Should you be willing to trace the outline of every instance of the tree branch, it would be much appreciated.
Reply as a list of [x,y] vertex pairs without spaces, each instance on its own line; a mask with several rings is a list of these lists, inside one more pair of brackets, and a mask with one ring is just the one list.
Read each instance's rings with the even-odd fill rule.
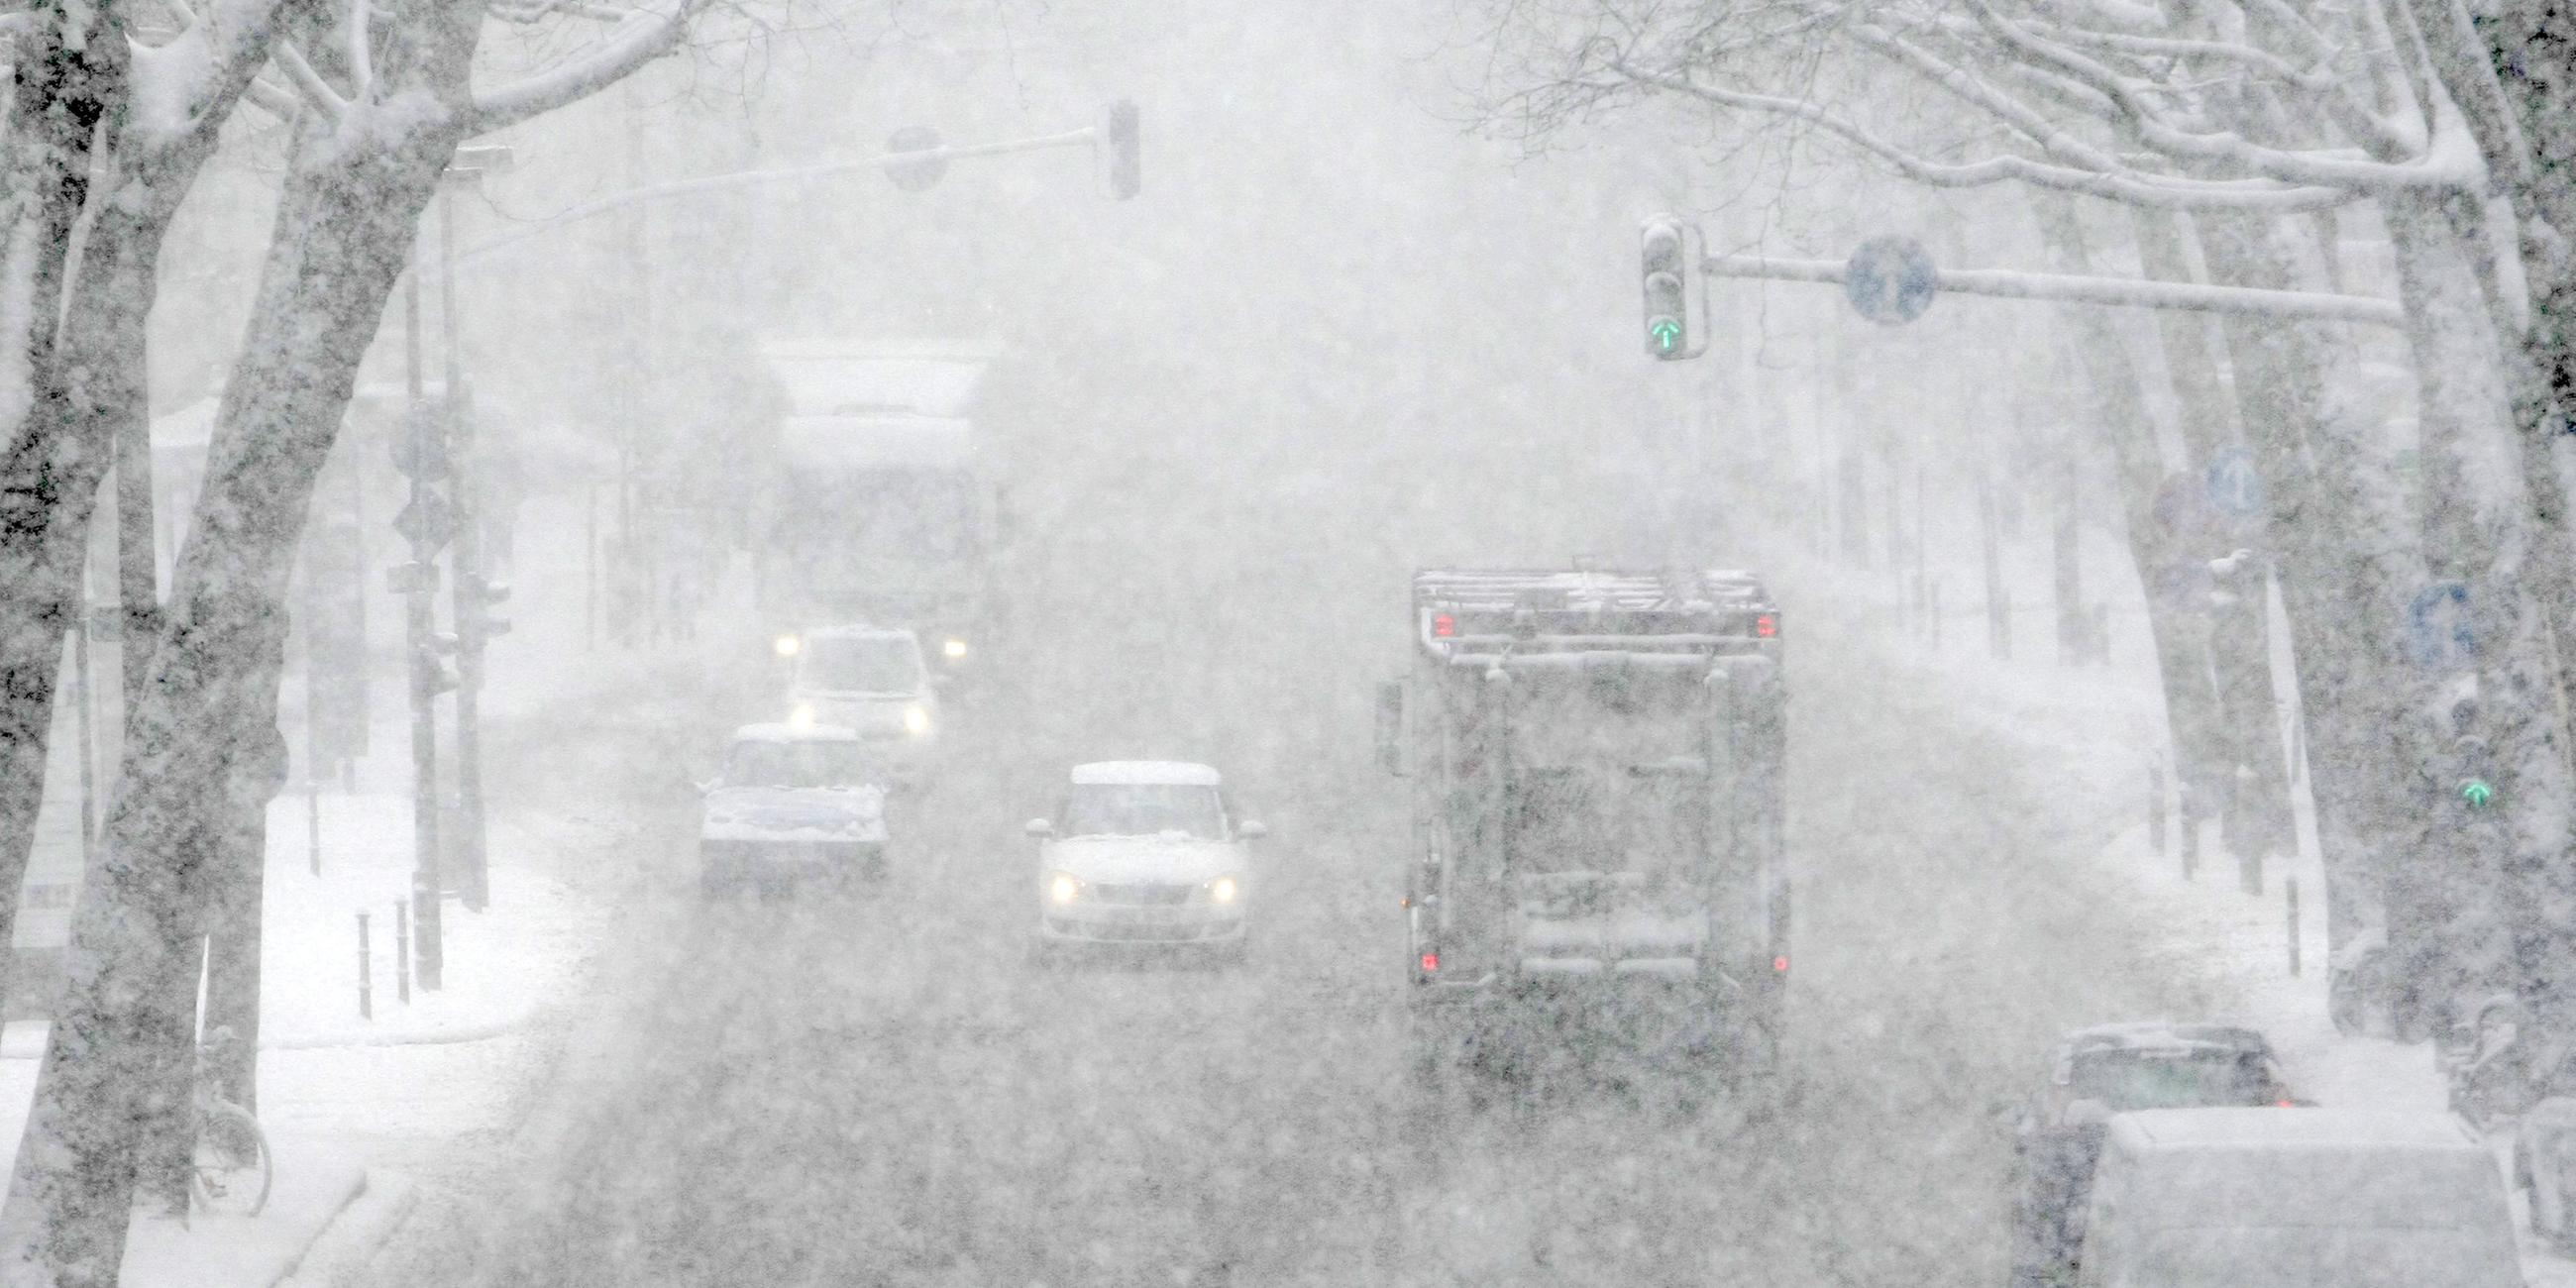
[[2355,193],[2338,187],[2284,185],[2272,180],[2208,180],[2140,175],[2125,169],[2104,173],[2040,162],[2010,153],[1967,163],[1940,163],[1919,157],[1810,102],[1708,87],[1688,77],[1623,66],[1614,69],[1632,80],[1682,93],[1722,106],[1805,120],[1881,159],[1909,178],[1935,187],[1975,187],[2013,180],[2149,207],[2171,209],[2224,209],[2281,212],[2328,208],[2353,201]]
[[661,14],[641,14],[623,23],[585,57],[484,94],[476,93],[467,133],[472,136],[519,123],[589,95],[677,47],[686,38],[691,20],[708,7],[711,0],[676,0],[671,10]]
[[292,41],[278,40],[274,49],[275,60],[306,101],[336,121],[346,117],[350,105],[315,70]]

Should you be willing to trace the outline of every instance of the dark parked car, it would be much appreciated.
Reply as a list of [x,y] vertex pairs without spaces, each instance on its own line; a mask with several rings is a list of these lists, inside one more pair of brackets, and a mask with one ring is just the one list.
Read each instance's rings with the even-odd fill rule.
[[2148,1022],[2096,1026],[2072,1031],[2060,1044],[2048,1083],[2035,1094],[2017,1122],[2011,1288],[2073,1285],[2092,1176],[2109,1118],[2115,1113],[2145,1109],[2282,1106],[2296,1104],[2266,1039],[2254,1029],[2221,1025]]

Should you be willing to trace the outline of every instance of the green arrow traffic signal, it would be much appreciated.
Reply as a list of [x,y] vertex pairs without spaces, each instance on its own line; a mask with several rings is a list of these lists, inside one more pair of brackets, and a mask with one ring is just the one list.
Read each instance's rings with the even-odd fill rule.
[[1681,324],[1675,319],[1668,317],[1659,317],[1650,324],[1650,333],[1660,352],[1670,353],[1679,345],[1683,331]]
[[2464,781],[2459,788],[2460,797],[2468,807],[2474,810],[2487,808],[2491,803],[2495,794],[2492,786],[2481,778],[2471,778]]

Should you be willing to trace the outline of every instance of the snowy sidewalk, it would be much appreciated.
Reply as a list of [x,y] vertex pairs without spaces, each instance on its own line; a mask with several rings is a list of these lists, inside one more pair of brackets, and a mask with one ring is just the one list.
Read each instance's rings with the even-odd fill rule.
[[[2098,548],[2084,571],[2097,596],[2110,587],[2113,665],[2072,667],[2055,662],[2049,643],[2023,630],[2019,658],[1993,659],[1972,613],[1954,613],[1945,647],[1933,647],[1917,632],[1882,642],[1887,667],[1954,693],[1961,709],[2060,764],[2070,789],[2099,795],[2104,806],[2137,819],[2096,854],[2079,857],[2134,891],[2133,918],[2160,931],[2161,948],[2178,976],[2207,980],[2234,1003],[2220,1016],[2105,1016],[2101,1019],[2226,1019],[2253,1025],[2270,1039],[2300,1094],[2321,1104],[2446,1112],[2447,1090],[2430,1046],[2343,1035],[2329,1020],[2324,885],[2303,764],[2292,765],[2298,854],[2266,859],[2261,894],[2246,893],[2213,825],[2204,825],[2195,874],[2184,876],[2177,832],[2169,831],[2162,854],[2152,845],[2145,819],[2149,769],[2164,757],[2163,712],[2141,605],[2135,603],[2135,578]],[[1808,565],[1805,588],[1835,593],[1839,616],[1900,619],[1884,578]],[[2530,1233],[2524,1195],[2511,1196],[2522,1235],[2523,1269],[2531,1288],[2576,1288],[2576,1263],[2558,1257]],[[2277,686],[2289,695],[2286,631],[2276,612],[2272,632]],[[2297,883],[2300,975],[2289,973],[2290,886]],[[2490,1135],[2503,1166],[2510,1134],[2508,1127]]]

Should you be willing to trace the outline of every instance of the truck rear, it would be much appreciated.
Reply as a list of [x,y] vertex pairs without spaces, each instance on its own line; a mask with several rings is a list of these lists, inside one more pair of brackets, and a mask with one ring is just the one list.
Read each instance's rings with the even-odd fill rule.
[[1780,613],[1756,577],[1728,571],[1434,570],[1416,575],[1412,600],[1413,663],[1408,677],[1381,697],[1382,756],[1414,784],[1409,893],[1412,1056],[1423,1077],[1525,1079],[1564,1066],[1594,1077],[1655,1070],[1696,1079],[1768,1070],[1779,1038],[1789,959],[1789,892],[1783,848],[1785,722]]

